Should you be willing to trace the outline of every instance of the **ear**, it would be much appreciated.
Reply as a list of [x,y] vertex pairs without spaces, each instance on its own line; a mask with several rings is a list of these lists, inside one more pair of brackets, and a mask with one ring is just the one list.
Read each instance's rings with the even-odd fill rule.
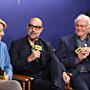
[[88,27],[87,25],[88,33],[90,33],[90,24]]
[[27,28],[28,31],[28,25],[26,26]]
[[44,28],[45,27],[42,27],[42,31]]
[[89,34],[90,32],[90,25],[88,28]]

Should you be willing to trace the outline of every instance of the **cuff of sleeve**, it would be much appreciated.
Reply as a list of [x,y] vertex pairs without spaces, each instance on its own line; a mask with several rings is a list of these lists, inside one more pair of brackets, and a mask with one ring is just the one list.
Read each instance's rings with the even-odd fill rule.
[[78,58],[76,58],[75,63],[78,64],[79,62]]

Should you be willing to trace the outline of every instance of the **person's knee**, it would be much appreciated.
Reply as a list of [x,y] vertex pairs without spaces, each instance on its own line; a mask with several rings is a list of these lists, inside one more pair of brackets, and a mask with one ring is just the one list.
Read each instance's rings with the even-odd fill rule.
[[53,90],[64,90],[64,88],[55,86]]
[[16,88],[12,90],[22,90],[21,86],[19,82],[15,80],[12,80],[10,81],[13,86],[13,88]]
[[1,81],[0,82],[0,90],[22,90],[22,89],[18,81],[12,80],[5,81],[3,80]]

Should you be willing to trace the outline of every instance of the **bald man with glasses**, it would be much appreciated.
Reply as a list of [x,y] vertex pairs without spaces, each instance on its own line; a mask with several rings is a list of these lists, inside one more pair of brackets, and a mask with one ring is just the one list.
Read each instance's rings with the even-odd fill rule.
[[[51,75],[53,75],[51,70],[51,66],[52,58],[51,58],[49,49],[50,49],[46,42],[39,37],[41,33],[43,30],[42,21],[38,18],[32,18],[29,23],[30,24],[27,24],[28,35],[18,40],[14,41],[11,43],[10,52],[11,62],[13,67],[14,73],[15,73],[28,76],[32,76],[34,78],[31,82],[31,90],[53,90],[52,87],[52,83],[53,85],[55,84],[54,80],[54,76]],[[65,77],[67,77],[67,74],[64,73]],[[62,72],[61,70],[61,75],[60,80],[62,76]],[[53,77],[53,81],[52,79]]]

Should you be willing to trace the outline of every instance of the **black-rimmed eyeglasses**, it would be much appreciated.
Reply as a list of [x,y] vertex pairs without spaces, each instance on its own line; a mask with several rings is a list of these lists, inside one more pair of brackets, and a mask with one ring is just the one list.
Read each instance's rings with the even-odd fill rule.
[[31,29],[39,30],[43,28],[44,27],[39,26],[35,26],[31,24],[28,24],[28,28]]

